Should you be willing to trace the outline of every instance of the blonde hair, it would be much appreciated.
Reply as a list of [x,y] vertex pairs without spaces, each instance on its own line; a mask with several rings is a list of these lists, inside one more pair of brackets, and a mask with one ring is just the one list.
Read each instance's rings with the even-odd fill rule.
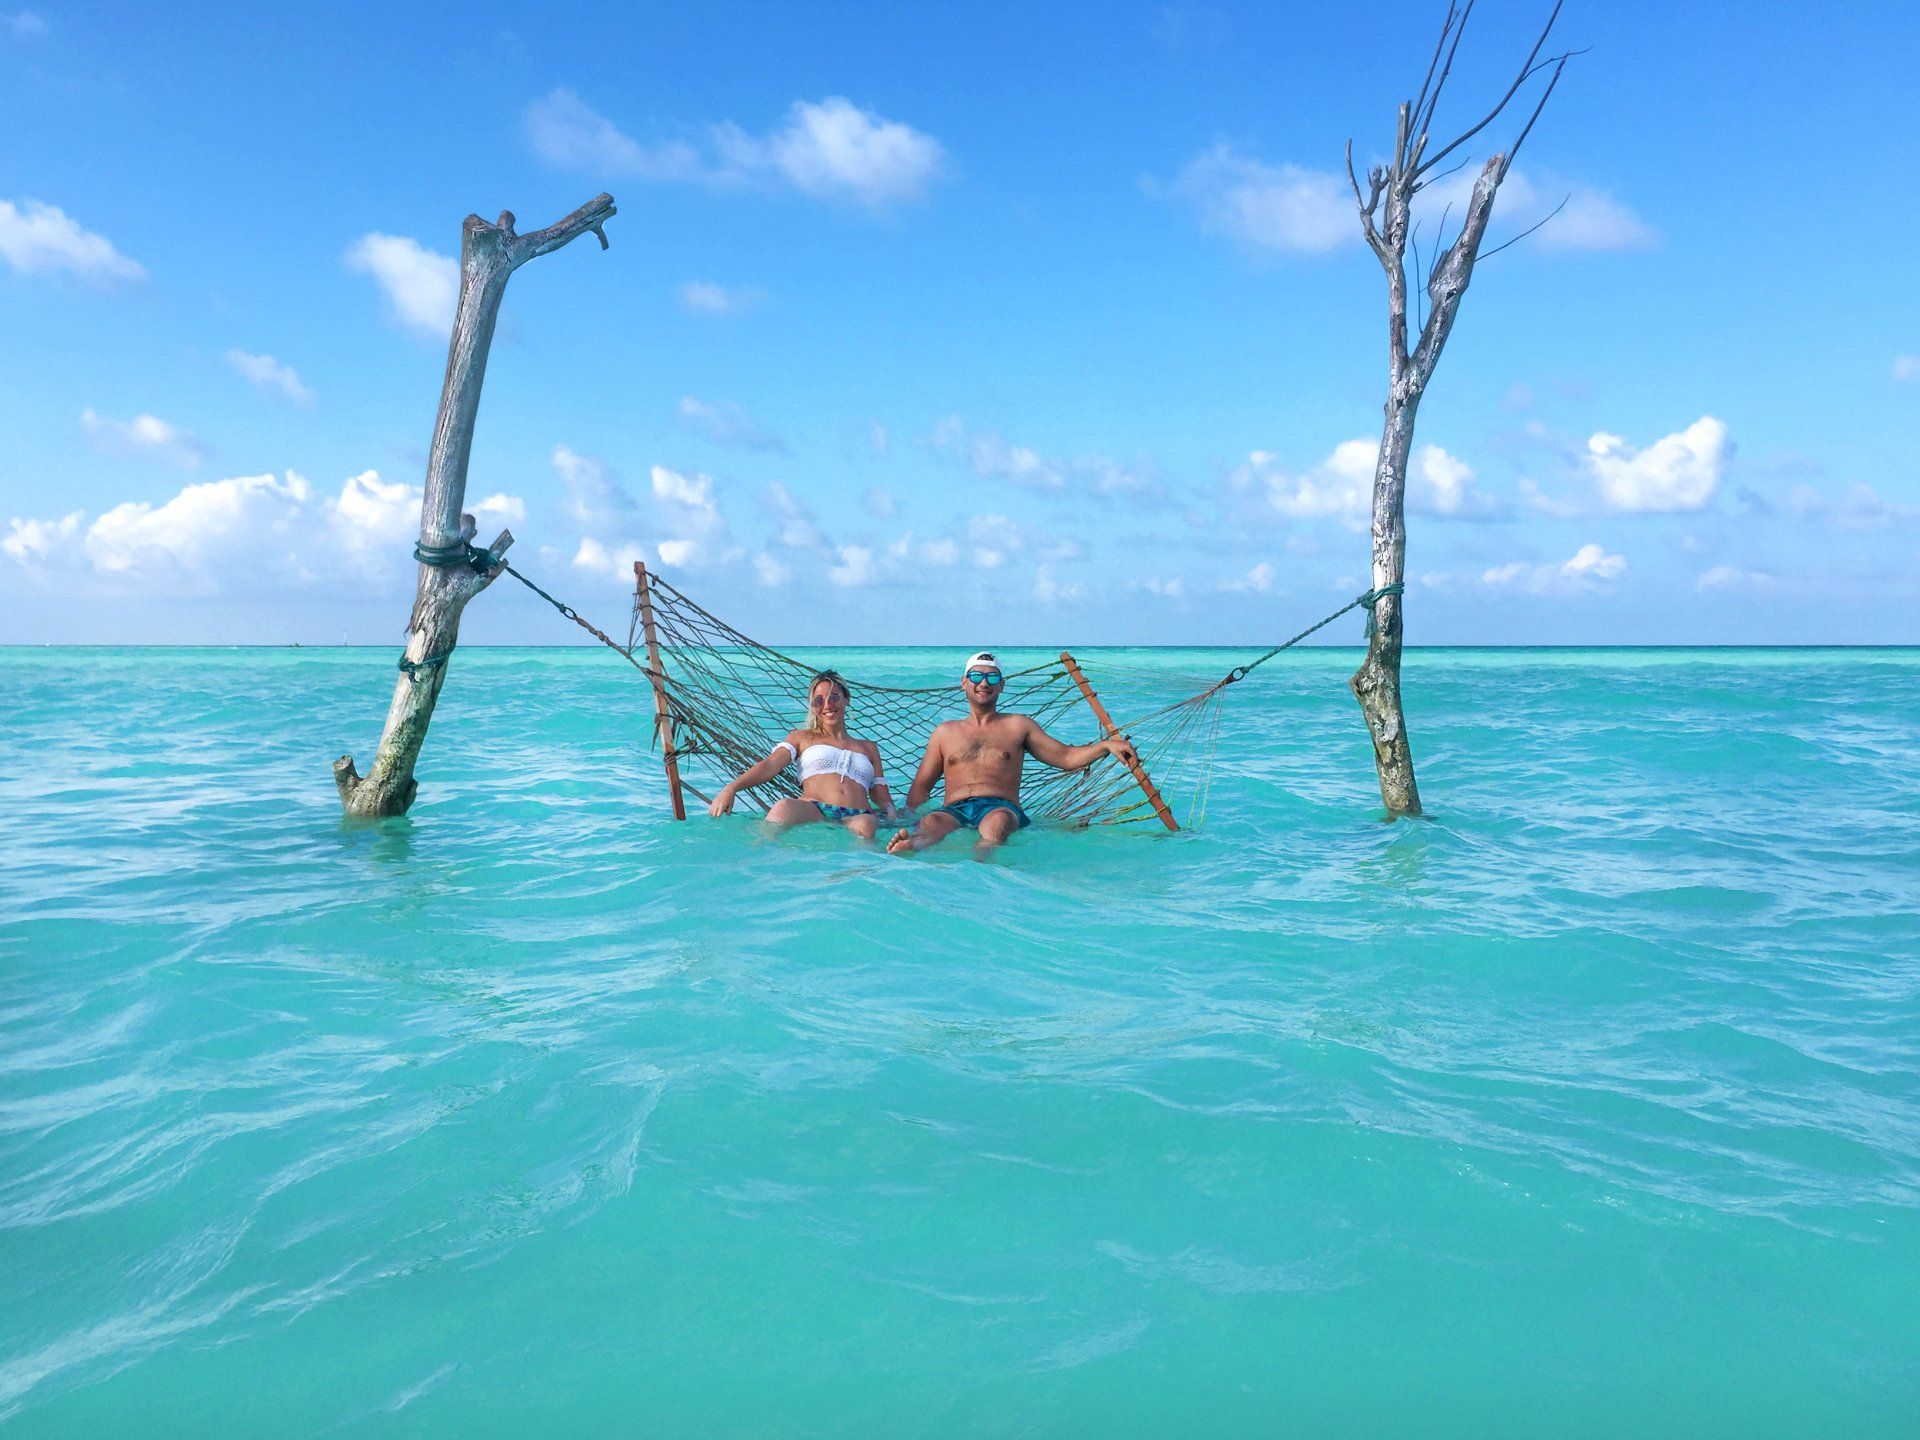
[[825,733],[823,712],[812,704],[814,691],[824,682],[838,689],[844,698],[850,701],[850,687],[844,677],[833,669],[823,669],[813,675],[808,684],[806,693],[808,700],[807,721],[805,727],[807,733],[817,735]]

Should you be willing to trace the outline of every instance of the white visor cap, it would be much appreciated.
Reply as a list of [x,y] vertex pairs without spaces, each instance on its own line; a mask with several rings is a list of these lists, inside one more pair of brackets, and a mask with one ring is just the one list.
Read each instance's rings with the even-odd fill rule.
[[974,654],[963,664],[963,675],[968,671],[976,668],[983,669],[991,668],[997,670],[1001,668],[996,656],[992,652],[982,651]]

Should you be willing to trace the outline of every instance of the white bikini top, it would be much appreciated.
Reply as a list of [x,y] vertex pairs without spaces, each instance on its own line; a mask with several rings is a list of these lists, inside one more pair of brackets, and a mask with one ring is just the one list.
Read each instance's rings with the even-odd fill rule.
[[[872,789],[877,773],[873,762],[864,752],[817,741],[796,754],[801,782],[822,775],[836,775],[853,781],[864,789]],[[794,746],[784,739],[775,747],[794,752]]]

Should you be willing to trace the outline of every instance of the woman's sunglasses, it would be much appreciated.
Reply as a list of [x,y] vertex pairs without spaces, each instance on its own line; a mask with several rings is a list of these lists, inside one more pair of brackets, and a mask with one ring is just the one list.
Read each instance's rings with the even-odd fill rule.
[[965,679],[971,683],[978,685],[1000,686],[1004,682],[1004,677],[1000,671],[984,671],[976,669],[971,669],[965,672]]
[[844,707],[847,703],[846,698],[835,693],[828,693],[811,698],[809,704],[811,709],[822,709],[837,705]]

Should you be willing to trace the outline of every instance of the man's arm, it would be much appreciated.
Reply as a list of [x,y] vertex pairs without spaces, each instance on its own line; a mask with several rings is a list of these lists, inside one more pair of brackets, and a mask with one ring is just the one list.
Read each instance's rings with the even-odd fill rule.
[[909,789],[907,797],[907,808],[914,811],[928,799],[935,783],[940,779],[943,768],[943,751],[938,727],[929,738],[927,747]]
[[1084,770],[1105,755],[1112,755],[1125,762],[1133,760],[1133,750],[1123,738],[1116,737],[1076,746],[1067,745],[1048,734],[1035,722],[1029,720],[1025,740],[1027,751],[1044,764],[1070,772]]

